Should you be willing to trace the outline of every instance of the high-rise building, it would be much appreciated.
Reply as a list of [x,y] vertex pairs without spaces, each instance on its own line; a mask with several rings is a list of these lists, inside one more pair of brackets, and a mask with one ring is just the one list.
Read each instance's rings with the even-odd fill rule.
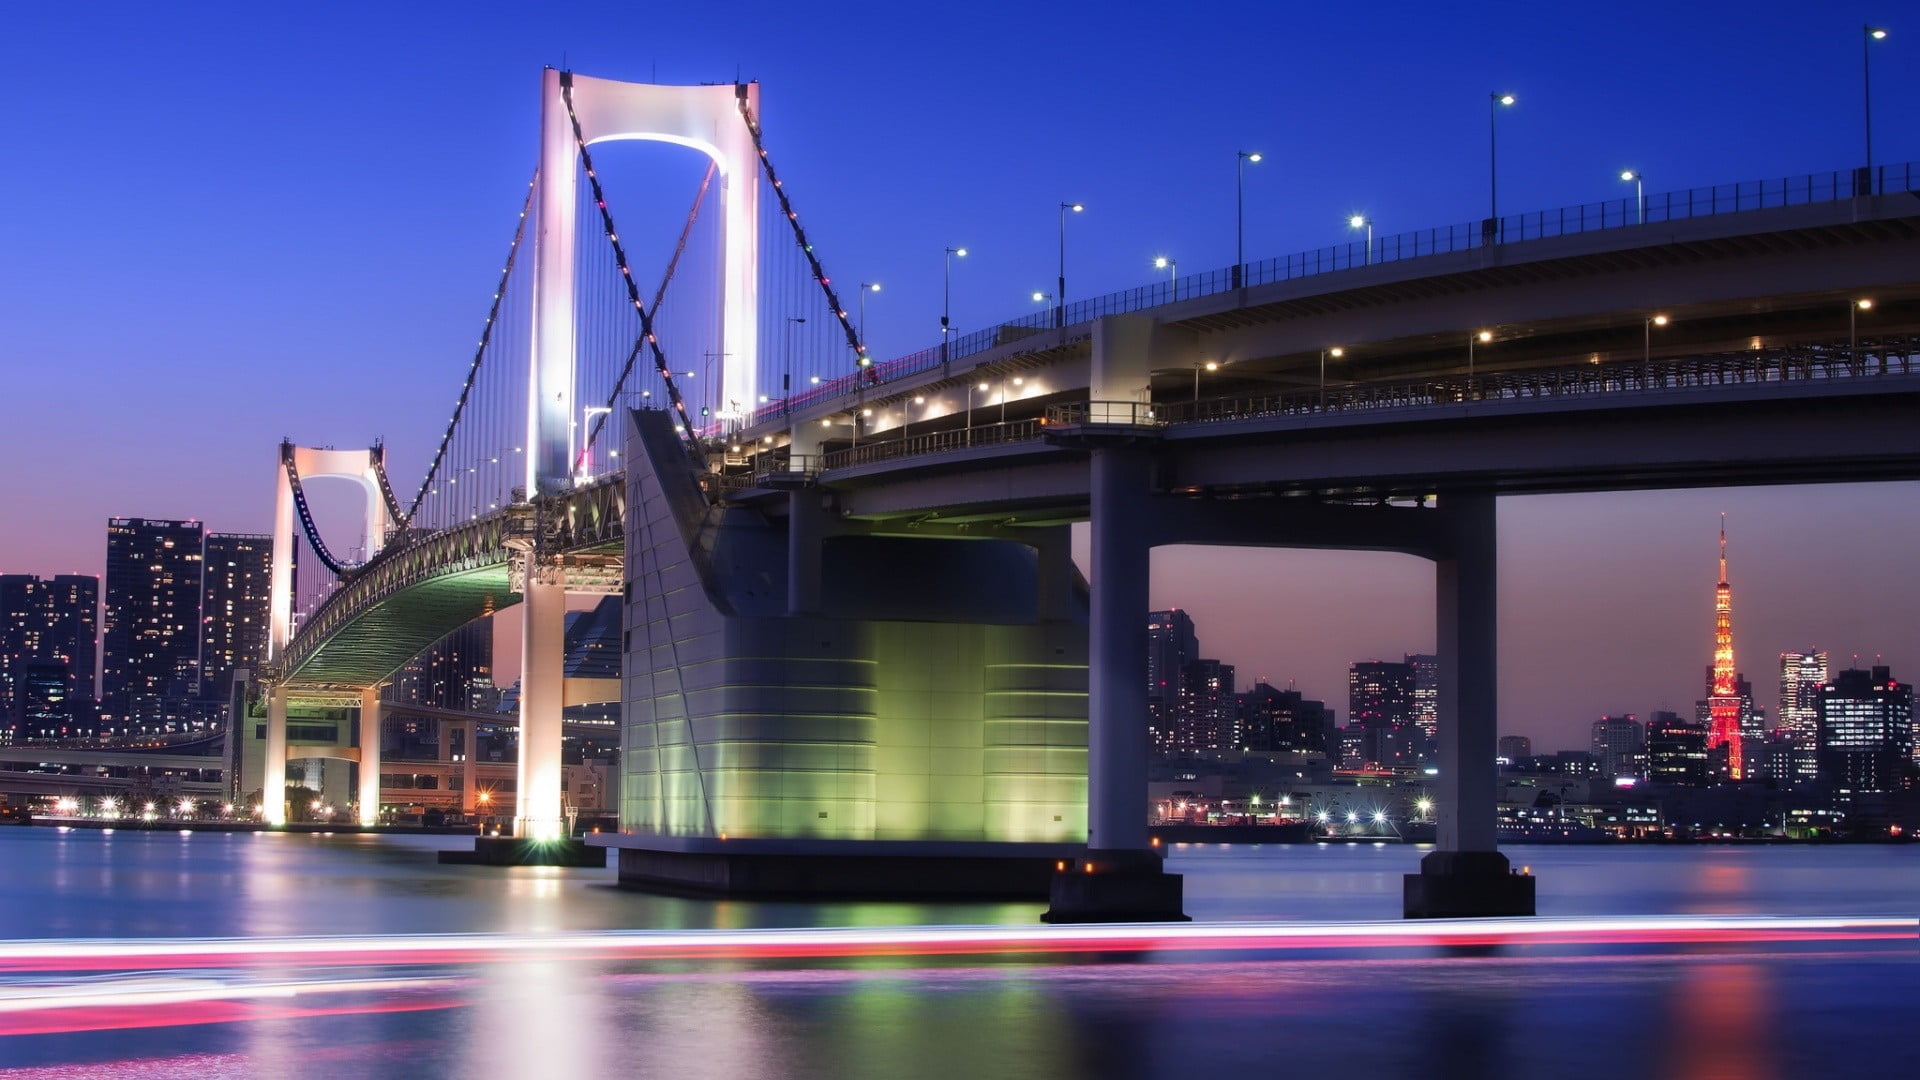
[[1530,737],[1515,735],[1499,736],[1497,743],[1497,756],[1514,762],[1533,756]]
[[30,575],[0,575],[0,723],[20,718],[22,706],[20,681],[24,676],[24,665],[30,662],[60,662],[68,672],[68,696],[75,715],[89,721],[95,696],[98,631],[99,578],[80,575],[59,575],[44,579]]
[[1413,671],[1412,710],[1412,722],[1422,733],[1430,749],[1437,744],[1438,726],[1438,689],[1439,667],[1437,656],[1430,654],[1405,654],[1404,661]]
[[1306,698],[1296,689],[1280,690],[1263,681],[1257,681],[1251,689],[1240,697],[1240,738],[1242,748],[1255,751],[1290,751],[1327,753],[1336,748],[1329,745],[1333,718],[1323,702]]
[[1877,665],[1868,670],[1850,669],[1836,673],[1822,688],[1819,700],[1818,762],[1820,778],[1834,786],[1843,799],[1859,793],[1896,791],[1914,785],[1915,774],[1912,688],[1892,678],[1889,667]]
[[622,672],[622,606],[619,596],[607,596],[592,610],[570,612],[566,614],[564,674],[569,678],[619,679]]
[[1709,719],[1708,747],[1710,751],[1725,747],[1728,777],[1739,780],[1743,775],[1742,752],[1742,703],[1738,693],[1731,616],[1731,588],[1728,580],[1725,523],[1723,514],[1719,542],[1719,579],[1715,589],[1715,628],[1713,661],[1708,670],[1708,692],[1705,704]]
[[224,698],[232,672],[239,667],[257,671],[266,658],[269,625],[272,537],[243,534],[209,533],[205,536],[201,617],[201,645],[199,671],[206,697]]
[[1642,778],[1646,770],[1646,730],[1632,714],[1621,716],[1606,716],[1594,722],[1591,729],[1591,753],[1598,762],[1601,775],[1614,778]]
[[1372,728],[1392,728],[1412,723],[1415,682],[1415,673],[1411,664],[1374,660],[1354,662],[1349,669],[1349,724]]
[[1704,726],[1683,722],[1675,712],[1657,711],[1651,714],[1646,726],[1647,766],[1648,779],[1654,782],[1678,786],[1703,787],[1709,783],[1708,756],[1708,730]]
[[101,708],[103,719],[124,719],[147,710],[142,699],[157,700],[164,697],[183,660],[198,660],[204,529],[198,521],[111,519],[108,526]]
[[18,719],[14,727],[15,743],[72,738],[91,733],[91,722],[82,725],[82,717],[77,716],[72,691],[72,672],[64,660],[30,660],[20,666]]
[[1182,689],[1183,674],[1188,665],[1199,658],[1196,631],[1191,617],[1182,609],[1149,612],[1147,666],[1148,719],[1152,746],[1163,753],[1174,747],[1176,721]]
[[1173,750],[1184,751],[1232,749],[1240,745],[1234,666],[1213,659],[1199,658],[1186,665],[1181,678],[1181,693],[1176,713]]
[[461,710],[473,710],[485,700],[493,701],[491,671],[493,639],[491,618],[482,618],[466,625],[444,637],[397,672],[385,690],[385,699],[395,703]]
[[1792,782],[1801,782],[1814,779],[1817,775],[1818,720],[1820,691],[1828,679],[1829,657],[1825,651],[1808,650],[1780,654],[1779,728],[1792,742],[1794,748]]

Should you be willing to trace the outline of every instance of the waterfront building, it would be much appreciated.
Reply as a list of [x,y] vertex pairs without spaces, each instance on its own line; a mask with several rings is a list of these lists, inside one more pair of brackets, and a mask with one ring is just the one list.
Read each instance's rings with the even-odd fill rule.
[[1174,749],[1179,752],[1230,749],[1239,747],[1238,700],[1235,694],[1235,666],[1212,659],[1202,658],[1189,663],[1181,673],[1181,689],[1175,722]]
[[1820,692],[1828,677],[1829,657],[1826,652],[1811,649],[1804,652],[1785,652],[1780,654],[1779,727],[1792,741],[1795,751],[1792,774],[1794,782],[1810,781],[1817,777],[1818,707]]
[[1413,682],[1411,718],[1414,725],[1423,735],[1426,753],[1430,756],[1438,741],[1438,691],[1439,669],[1438,657],[1431,654],[1405,654],[1404,663],[1413,670]]
[[1593,723],[1591,729],[1591,753],[1598,762],[1601,775],[1612,778],[1642,778],[1646,773],[1646,734],[1644,726],[1631,714],[1619,716],[1605,716]]
[[1147,658],[1148,698],[1147,705],[1151,742],[1155,750],[1164,753],[1174,749],[1176,722],[1184,674],[1188,665],[1199,658],[1196,629],[1191,618],[1183,609],[1149,612]]
[[1818,761],[1820,778],[1832,786],[1843,800],[1864,793],[1891,792],[1913,786],[1915,777],[1912,687],[1893,679],[1888,666],[1875,665],[1869,669],[1849,669],[1836,673],[1821,689],[1819,705]]
[[1260,680],[1247,692],[1239,696],[1240,731],[1241,747],[1249,751],[1304,752],[1326,754],[1330,751],[1329,740],[1332,729],[1332,715],[1322,701],[1307,699],[1296,689],[1280,690]]
[[128,729],[130,716],[153,717],[165,712],[162,704],[183,660],[198,661],[204,533],[200,522],[115,517],[109,521],[102,648],[101,710],[103,727]]
[[202,688],[200,696],[224,701],[233,672],[241,667],[257,671],[266,659],[269,629],[269,599],[272,542],[270,536],[226,533],[207,533],[204,544],[200,647],[198,673]]
[[59,575],[43,579],[33,575],[0,575],[0,724],[18,720],[24,712],[23,684],[26,664],[57,662],[66,669],[69,712],[88,723],[95,698],[98,630],[99,578],[82,575]]
[[1657,711],[1651,714],[1646,727],[1648,779],[1656,783],[1693,787],[1706,786],[1709,780],[1708,759],[1708,729],[1702,725],[1684,722],[1676,713]]

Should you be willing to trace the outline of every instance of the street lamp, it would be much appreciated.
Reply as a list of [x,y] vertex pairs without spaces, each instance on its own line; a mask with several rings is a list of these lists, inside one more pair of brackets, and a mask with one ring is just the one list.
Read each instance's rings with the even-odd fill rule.
[[859,332],[861,351],[864,357],[867,338],[865,332],[865,309],[868,292],[877,292],[881,290],[881,283],[869,283],[861,282],[858,287],[860,292],[860,315]]
[[1475,356],[1475,343],[1481,344],[1490,343],[1494,337],[1490,330],[1481,330],[1469,337],[1469,357],[1468,374],[1470,382],[1474,376]]
[[1016,376],[1009,379],[1003,375],[1001,386],[999,423],[1004,424],[1006,419],[1005,414],[1007,401],[1010,394],[1008,387],[1009,382],[1016,387],[1024,384],[1024,378]]
[[1326,385],[1326,362],[1329,357],[1340,360],[1344,355],[1344,348],[1337,347],[1323,348],[1320,353],[1319,390],[1322,405],[1324,409],[1324,396]]
[[973,407],[973,397],[976,390],[983,394],[989,390],[989,384],[983,381],[976,384],[970,384],[967,389],[966,423],[967,431],[967,444],[971,445],[971,431],[972,427],[971,418]]
[[1263,159],[1259,152],[1238,151],[1236,166],[1236,260],[1232,275],[1232,287],[1239,289],[1243,281],[1244,253],[1244,166],[1248,163],[1258,163]]
[[1637,209],[1636,224],[1644,224],[1646,208],[1644,193],[1644,174],[1637,170],[1628,169],[1621,172],[1620,179],[1623,181],[1636,183],[1636,203]]
[[1516,103],[1517,98],[1512,93],[1492,92],[1490,97],[1490,226],[1486,231],[1490,239],[1497,236],[1500,230],[1497,203],[1497,117],[1502,106],[1510,107]]
[[943,312],[941,318],[941,345],[942,363],[946,362],[948,354],[948,340],[950,332],[950,286],[952,258],[956,256],[963,258],[967,256],[968,250],[964,247],[949,247],[944,248],[943,271]]
[[1348,228],[1357,230],[1364,228],[1366,232],[1366,253],[1363,265],[1370,265],[1373,242],[1373,231],[1374,223],[1364,215],[1356,214],[1351,216],[1348,221]]
[[1865,194],[1872,194],[1874,189],[1872,183],[1873,158],[1872,147],[1870,59],[1872,42],[1885,40],[1889,32],[1884,28],[1868,25],[1863,27],[1863,123],[1865,143],[1865,163],[1868,187]]
[[1849,360],[1850,366],[1855,364],[1857,360],[1857,317],[1859,312],[1870,311],[1874,305],[1874,301],[1869,298],[1863,298],[1853,301],[1849,306]]
[[1064,272],[1065,244],[1065,222],[1068,211],[1077,213],[1085,211],[1084,205],[1077,202],[1060,202],[1059,207],[1059,252],[1058,275],[1056,292],[1055,327],[1064,326],[1064,297],[1065,293]]
[[1211,373],[1218,370],[1219,364],[1215,361],[1208,361],[1203,364],[1194,364],[1195,375],[1193,399],[1196,404],[1199,399],[1201,370]]
[[791,382],[794,366],[794,331],[797,326],[806,322],[806,318],[799,316],[787,316],[788,325],[785,370],[783,377],[783,412],[790,414]]
[[1170,271],[1171,295],[1174,300],[1178,300],[1178,283],[1177,260],[1167,256],[1157,256],[1153,263],[1154,269],[1165,269]]
[[1656,326],[1665,327],[1670,321],[1668,316],[1664,314],[1656,314],[1644,320],[1643,331],[1643,365],[1650,365],[1650,351],[1651,329]]

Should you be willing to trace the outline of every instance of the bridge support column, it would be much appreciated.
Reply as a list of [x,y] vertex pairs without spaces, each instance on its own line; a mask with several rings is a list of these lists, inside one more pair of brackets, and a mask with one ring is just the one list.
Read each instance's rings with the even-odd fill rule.
[[471,721],[464,721],[457,724],[463,739],[461,814],[471,820],[477,811],[477,724]]
[[562,811],[562,711],[564,700],[564,626],[566,603],[564,586],[541,581],[530,566],[523,596],[523,627],[516,835],[522,839],[549,841],[564,838],[566,828]]
[[1534,914],[1534,878],[1511,873],[1509,861],[1497,849],[1497,570],[1496,499],[1491,493],[1441,494],[1438,511],[1447,516],[1448,544],[1436,563],[1436,611],[1440,774],[1436,792],[1437,848],[1422,860],[1420,873],[1405,875],[1403,902],[1407,918],[1524,915]]
[[382,719],[380,689],[377,685],[362,691],[360,706],[358,807],[359,823],[364,827],[379,825]]
[[1066,526],[1045,529],[1046,537],[1035,542],[1038,587],[1037,616],[1042,622],[1068,620],[1074,618],[1074,594],[1075,570],[1072,560],[1070,532]]
[[1088,848],[1082,857],[1061,863],[1052,882],[1050,908],[1042,917],[1049,922],[1183,921],[1181,877],[1165,873],[1161,856],[1150,846],[1147,828],[1149,738],[1147,720],[1147,636],[1149,564],[1149,489],[1152,458],[1147,446],[1129,442],[1095,449],[1091,455],[1091,621],[1089,631]]
[[818,489],[806,488],[788,493],[788,518],[789,526],[787,560],[788,578],[788,612],[794,615],[820,612],[822,600],[822,548],[824,511],[821,504],[822,494]]
[[287,811],[285,798],[288,730],[288,696],[285,687],[275,684],[269,691],[266,736],[263,754],[261,798],[262,820],[270,826],[284,826],[287,822]]

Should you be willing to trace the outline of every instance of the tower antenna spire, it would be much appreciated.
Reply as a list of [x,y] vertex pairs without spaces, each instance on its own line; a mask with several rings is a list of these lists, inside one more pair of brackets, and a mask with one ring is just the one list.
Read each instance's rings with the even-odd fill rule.
[[1726,515],[1723,511],[1720,515],[1719,553],[1719,584],[1727,584],[1726,530],[1725,525]]

